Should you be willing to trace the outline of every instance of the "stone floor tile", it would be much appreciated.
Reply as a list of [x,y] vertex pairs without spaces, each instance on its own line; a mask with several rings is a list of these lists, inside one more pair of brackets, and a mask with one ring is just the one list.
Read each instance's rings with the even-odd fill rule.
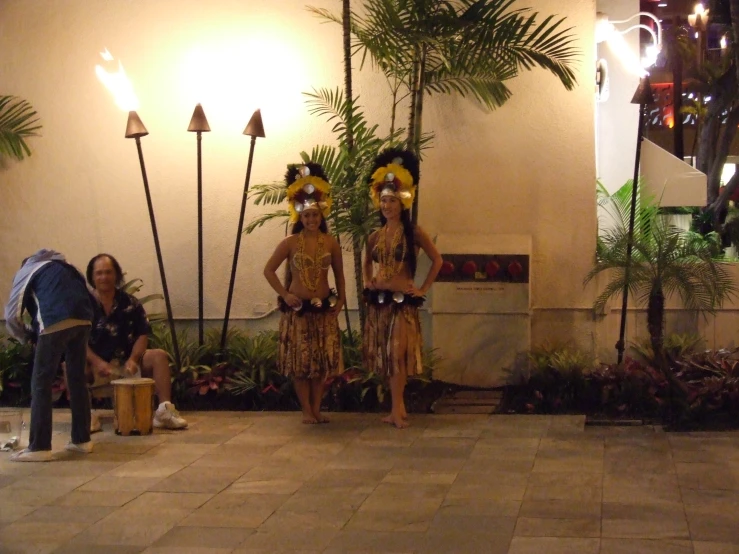
[[506,554],[515,524],[515,518],[511,517],[471,516],[444,515],[439,514],[435,517],[431,527],[425,534],[425,544],[419,552],[439,553],[452,552],[481,552]]
[[447,496],[440,507],[437,512],[440,515],[485,516],[508,517],[517,517],[521,506],[521,500],[490,500],[486,498],[471,498],[451,497]]
[[221,467],[216,470],[211,470],[189,466],[159,481],[150,487],[149,491],[195,493],[217,493],[228,487],[248,470],[231,467]]
[[432,509],[438,509],[449,490],[449,486],[436,484],[426,485],[406,485],[381,483],[367,498],[359,510],[386,511],[390,510],[397,511],[414,511]]
[[509,473],[522,473],[527,475],[532,470],[536,456],[532,455],[518,458],[507,458],[503,459],[487,457],[469,458],[462,468],[466,472],[486,473],[491,471]]
[[282,459],[299,461],[310,460],[330,460],[337,454],[346,448],[346,444],[341,442],[332,442],[320,444],[306,444],[291,442],[277,449],[272,455],[272,459]]
[[142,552],[145,554],[228,554],[233,551],[231,548],[210,548],[203,546],[151,546]]
[[0,545],[23,544],[29,545],[37,543],[44,544],[56,544],[57,546],[71,539],[90,526],[86,523],[58,522],[34,521],[25,522],[21,519],[0,528]]
[[441,473],[448,473],[446,472],[456,473],[463,469],[468,460],[463,458],[439,458],[419,457],[411,455],[405,455],[399,454],[395,459],[392,470],[426,471]]
[[534,518],[542,518],[589,519],[596,518],[600,520],[601,516],[601,502],[583,502],[564,500],[524,500],[520,507],[519,517]]
[[327,469],[323,469],[316,472],[304,482],[301,491],[330,491],[331,489],[362,488],[369,488],[374,489],[385,477],[389,472],[386,470],[352,470],[336,471]]
[[73,492],[106,492],[110,491],[117,492],[135,492],[140,494],[148,489],[162,479],[162,477],[118,477],[107,474],[98,477],[86,483]]
[[302,487],[303,481],[298,481],[286,479],[260,480],[262,481],[240,479],[232,483],[228,489],[229,492],[237,493],[260,494],[292,494]]
[[36,542],[32,543],[18,543],[4,544],[0,545],[0,552],[3,554],[48,554],[54,552],[56,552],[60,545],[57,543],[49,543]]
[[142,492],[136,491],[87,491],[75,490],[68,494],[58,498],[50,504],[55,506],[76,507],[82,507],[86,506],[101,507],[107,506],[116,507],[122,506],[137,497]]
[[681,491],[676,474],[664,474],[629,472],[630,473],[605,474],[603,478],[603,502],[653,503],[658,502],[681,502]]
[[399,484],[432,484],[451,485],[457,477],[457,472],[435,472],[428,470],[407,470],[393,469],[387,473],[381,482],[390,484],[394,483]]
[[[331,426],[302,426],[296,413],[194,413],[188,416],[192,429],[183,433],[159,432],[143,437],[118,437],[109,430],[95,436],[96,451],[88,457],[61,457],[52,464],[12,464],[0,453],[0,553],[9,550],[3,538],[13,536],[13,550],[126,554],[136,552],[191,552],[199,554],[305,552],[410,552],[573,553],[632,554],[649,553],[688,554],[695,539],[695,554],[739,554],[739,490],[735,490],[739,471],[739,433],[665,433],[656,428],[583,430],[579,419],[546,416],[413,416],[413,427],[401,433],[378,422],[379,414],[332,414]],[[55,418],[54,445],[59,450],[68,440],[68,411]]]
[[186,510],[177,510],[171,509],[166,511],[166,517],[153,518],[151,514],[134,516],[128,515],[124,518],[119,516],[115,512],[76,535],[70,542],[70,545],[77,546],[80,552],[84,552],[86,544],[101,545],[109,544],[148,547],[169,531],[179,521],[186,517],[190,512]]
[[424,430],[421,436],[425,439],[438,439],[442,438],[461,439],[478,439],[484,429],[472,427],[466,427],[462,425],[454,426],[447,426],[439,426],[429,427]]
[[541,537],[574,537],[595,538],[600,537],[601,529],[601,522],[599,518],[569,518],[565,519],[553,518],[537,518],[519,517],[516,523],[514,534],[516,536]]
[[318,461],[295,461],[277,460],[270,458],[263,463],[254,467],[242,475],[236,482],[284,480],[303,482],[313,478],[317,474],[327,468],[327,463]]
[[359,530],[379,532],[423,532],[428,530],[437,511],[434,507],[411,510],[392,510],[389,505],[387,511],[374,509],[370,510],[359,510],[351,516],[344,528],[348,530]]
[[602,521],[602,538],[633,538],[656,539],[690,539],[691,533],[688,529],[688,524],[684,516],[675,515],[655,516],[650,517],[640,514],[636,509],[630,517],[616,518],[609,518],[604,514]]
[[54,550],[52,554],[137,554],[145,551],[145,547],[140,546],[120,545],[107,544],[105,545],[98,545],[86,544],[83,546],[71,544],[65,544]]
[[498,484],[504,484],[508,486],[517,486],[525,488],[529,480],[529,474],[520,472],[508,472],[491,470],[487,472],[469,472],[466,468],[459,472],[453,483],[458,486],[470,485],[489,486],[494,486]]
[[546,457],[539,454],[534,461],[533,472],[571,472],[576,469],[584,473],[592,473],[603,474],[603,457],[589,458],[580,455],[576,456],[564,456],[550,455]]
[[602,475],[593,473],[572,473],[554,472],[552,473],[531,473],[525,495],[525,500],[569,500],[585,502],[597,502],[602,500]]
[[252,529],[238,528],[221,528],[186,526],[175,526],[151,545],[154,547],[191,547],[215,549],[232,549],[244,542],[247,537],[254,533]]
[[338,530],[342,529],[355,514],[355,510],[347,510],[331,509],[325,505],[314,509],[292,509],[288,501],[269,516],[259,527],[259,531],[274,532],[290,528],[299,529],[320,529],[324,528]]
[[383,553],[404,554],[409,554],[417,552],[424,552],[423,547],[426,542],[424,534],[408,532],[377,532],[343,529],[334,536],[323,554],[379,554]]
[[242,544],[232,552],[235,554],[250,552],[255,549],[260,550],[269,549],[269,552],[292,551],[323,551],[340,531],[327,528],[319,529],[302,529],[298,532],[288,532],[284,529],[277,531],[258,531],[248,536]]
[[600,554],[694,554],[692,542],[688,540],[652,540],[630,539],[620,539],[602,538]]
[[723,514],[711,513],[688,513],[687,518],[690,534],[692,539],[698,541],[712,541],[739,544],[739,516],[736,505],[732,512]]
[[[87,475],[80,473],[76,475],[64,476],[53,476],[41,475],[36,473],[26,478],[19,478],[11,485],[6,486],[3,490],[3,495],[12,496],[16,491],[25,490],[46,490],[55,489],[67,492],[71,491],[83,485],[93,479],[95,475]],[[41,464],[44,465],[53,465],[53,463]],[[84,469],[80,467],[80,472]]]
[[115,510],[115,507],[92,506],[75,506],[74,510],[66,506],[41,506],[20,520],[21,523],[29,523],[33,522],[44,523],[75,523],[91,525],[103,518]]
[[739,554],[739,543],[727,543],[707,541],[698,541],[694,540],[693,543],[694,554]]
[[289,495],[222,492],[194,511],[179,523],[183,526],[257,528],[278,508],[285,503],[290,496]]
[[476,499],[490,501],[522,501],[526,492],[526,483],[513,484],[499,483],[476,483],[472,482],[463,484],[459,484],[455,482],[449,489],[446,498],[450,500],[469,499]]
[[474,459],[479,457],[488,458],[515,458],[520,457],[535,456],[538,451],[541,440],[537,438],[496,438],[492,440],[487,440],[482,436],[476,443],[469,458]]
[[318,514],[340,512],[351,514],[361,506],[373,490],[373,487],[348,487],[341,489],[334,488],[323,490],[300,490],[291,496],[278,509],[282,511],[318,513]]
[[130,462],[123,464],[106,474],[105,477],[142,478],[158,478],[158,480],[164,479],[176,473],[186,467],[187,463],[179,462],[161,463],[161,460],[147,459],[136,459]]
[[508,553],[509,554],[598,554],[600,547],[600,539],[594,538],[563,538],[541,537],[513,537]]
[[2,489],[2,498],[20,506],[41,506],[51,503],[69,493],[73,490],[65,486],[59,487],[50,487],[46,489],[34,489],[16,488],[17,483]]
[[734,490],[739,492],[739,467],[735,465],[728,466],[724,464],[708,463],[676,463],[677,474],[681,488],[686,489]]
[[698,513],[707,513],[720,515],[734,511],[739,504],[739,491],[727,490],[717,490],[713,489],[705,490],[704,489],[681,489],[682,495],[682,500],[687,514]]

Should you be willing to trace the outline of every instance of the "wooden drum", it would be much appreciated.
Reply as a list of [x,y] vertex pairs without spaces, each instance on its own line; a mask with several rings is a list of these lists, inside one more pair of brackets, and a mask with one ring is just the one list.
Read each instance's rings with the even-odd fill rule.
[[152,431],[154,380],[149,378],[126,378],[110,381],[114,391],[113,398],[115,426],[115,432],[120,435],[127,436],[133,433],[141,435],[151,434]]

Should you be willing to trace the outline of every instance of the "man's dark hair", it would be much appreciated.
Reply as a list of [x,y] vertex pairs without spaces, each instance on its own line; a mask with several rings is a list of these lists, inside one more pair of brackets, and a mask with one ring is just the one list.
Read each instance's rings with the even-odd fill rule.
[[114,269],[116,276],[115,287],[120,288],[123,284],[123,273],[120,265],[116,259],[112,255],[105,253],[100,253],[92,258],[87,265],[86,274],[87,281],[92,288],[95,288],[93,277],[94,267],[95,263],[100,259],[105,257],[109,258]]

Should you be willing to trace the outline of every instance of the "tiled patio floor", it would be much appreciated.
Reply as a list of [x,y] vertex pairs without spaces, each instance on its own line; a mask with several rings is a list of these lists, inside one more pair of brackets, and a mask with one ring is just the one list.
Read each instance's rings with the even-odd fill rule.
[[739,433],[668,434],[654,428],[585,428],[583,417],[412,415],[412,427],[401,432],[379,422],[379,415],[333,414],[331,425],[301,425],[298,413],[190,413],[188,432],[158,432],[148,437],[117,437],[108,422],[103,433],[95,435],[95,453],[70,455],[61,449],[68,439],[68,412],[56,411],[54,446],[58,459],[51,463],[13,463],[0,453],[0,553],[219,553],[332,552],[571,554],[637,554],[641,553],[708,554],[739,553]]

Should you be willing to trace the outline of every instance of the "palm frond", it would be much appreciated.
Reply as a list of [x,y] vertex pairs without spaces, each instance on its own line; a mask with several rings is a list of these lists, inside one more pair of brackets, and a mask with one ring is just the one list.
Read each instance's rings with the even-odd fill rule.
[[286,210],[276,210],[276,211],[259,216],[250,222],[244,229],[243,234],[251,234],[256,229],[275,219],[289,220],[289,212]]
[[29,102],[11,95],[0,95],[0,161],[7,157],[14,158],[20,162],[27,156],[31,156],[31,151],[26,141],[29,137],[39,136],[38,132],[41,128],[37,114]]
[[276,181],[266,184],[260,184],[252,186],[248,194],[249,198],[253,199],[255,205],[266,204],[278,204],[284,201],[286,197],[286,184],[282,181]]

